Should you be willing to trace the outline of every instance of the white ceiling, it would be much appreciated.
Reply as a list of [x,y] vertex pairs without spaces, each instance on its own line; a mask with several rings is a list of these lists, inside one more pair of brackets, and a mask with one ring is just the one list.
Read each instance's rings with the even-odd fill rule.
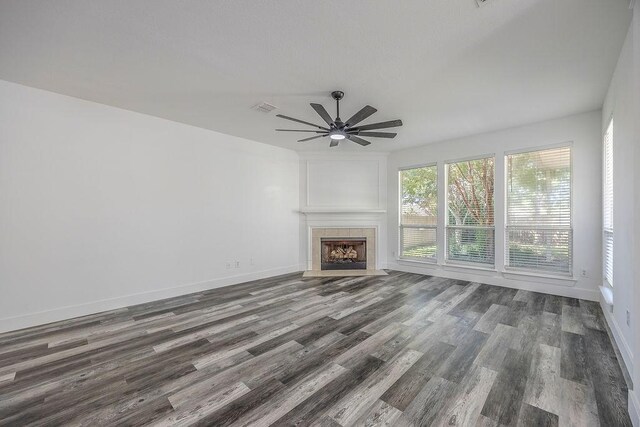
[[[276,134],[275,127],[301,128],[295,124],[275,117],[276,112],[323,124],[308,102],[322,102],[333,116],[336,110],[328,92],[337,88],[347,93],[341,108],[343,120],[367,103],[379,109],[366,123],[401,118],[405,123],[395,140],[375,140],[368,149],[347,143],[352,150],[393,150],[523,124],[600,108],[630,21],[629,0],[491,0],[479,9],[473,0],[322,0],[235,0],[231,1],[113,0],[1,0],[0,5],[0,78],[279,146],[296,149],[328,149],[328,140],[300,143],[294,141],[310,134]],[[276,111],[266,115],[249,108],[263,100],[278,106]]]

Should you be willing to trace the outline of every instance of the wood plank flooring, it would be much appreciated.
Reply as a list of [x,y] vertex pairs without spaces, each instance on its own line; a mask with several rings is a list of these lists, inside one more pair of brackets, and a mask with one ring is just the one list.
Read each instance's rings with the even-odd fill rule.
[[310,425],[321,426],[373,425],[406,426],[631,426],[627,411],[627,388],[597,303],[475,283],[390,271],[388,276],[347,278],[302,278],[301,274],[292,274],[145,304],[0,335],[0,425],[201,425],[224,426]]

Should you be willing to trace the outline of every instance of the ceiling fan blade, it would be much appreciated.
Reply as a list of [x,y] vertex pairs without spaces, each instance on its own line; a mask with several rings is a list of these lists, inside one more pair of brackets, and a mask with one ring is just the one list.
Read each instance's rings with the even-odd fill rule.
[[378,110],[368,105],[367,105],[364,107],[345,122],[349,126],[353,126],[358,123],[367,118],[373,114]]
[[327,136],[329,134],[325,134],[321,135],[315,136],[312,137],[299,140],[297,141],[300,142],[304,142],[318,138]]
[[338,146],[339,142],[338,140],[331,140],[330,145],[330,147],[334,147]]
[[330,126],[333,124],[333,120],[326,110],[321,104],[311,103],[311,107],[319,114],[326,123]]
[[282,118],[311,126],[316,127],[323,130],[328,131],[329,129],[315,124],[304,121],[290,117],[284,115],[278,114],[275,116]]
[[303,130],[285,129],[275,129],[276,131],[295,132],[305,132],[322,133],[326,133],[326,131],[305,130]]
[[376,137],[381,138],[394,138],[397,134],[398,133],[378,132],[362,132],[358,131],[353,134],[360,136]]
[[371,142],[365,140],[354,135],[350,134],[346,137],[350,140],[362,146],[366,146],[371,144]]
[[401,120],[393,120],[391,121],[383,122],[364,125],[356,128],[350,129],[348,130],[354,130],[359,131],[379,129],[385,128],[402,126],[403,124]]

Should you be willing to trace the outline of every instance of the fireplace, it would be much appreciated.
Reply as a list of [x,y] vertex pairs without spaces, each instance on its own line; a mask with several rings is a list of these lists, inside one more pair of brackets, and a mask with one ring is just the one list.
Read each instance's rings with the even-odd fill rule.
[[321,270],[367,270],[367,257],[366,238],[354,237],[342,237],[338,238],[320,238],[321,248]]
[[311,256],[308,270],[329,275],[343,271],[350,270],[352,275],[362,275],[363,273],[376,271],[377,265],[376,258],[376,240],[377,232],[374,227],[310,227],[309,244],[309,252]]

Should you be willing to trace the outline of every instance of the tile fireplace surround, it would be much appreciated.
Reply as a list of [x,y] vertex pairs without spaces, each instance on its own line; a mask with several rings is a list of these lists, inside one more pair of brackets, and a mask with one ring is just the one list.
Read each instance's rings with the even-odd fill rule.
[[328,228],[314,227],[311,231],[311,271],[321,271],[321,239],[326,238],[361,238],[366,239],[366,249],[367,271],[376,271],[376,228]]

